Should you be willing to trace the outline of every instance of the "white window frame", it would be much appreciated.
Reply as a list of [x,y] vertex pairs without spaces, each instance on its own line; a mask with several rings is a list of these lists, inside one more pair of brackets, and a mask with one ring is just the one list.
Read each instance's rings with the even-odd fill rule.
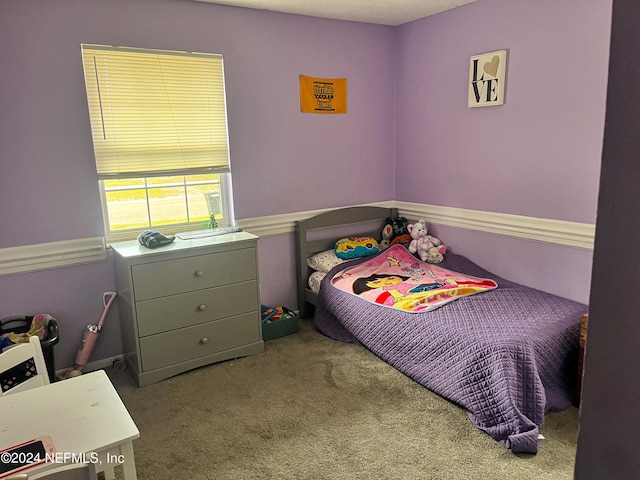
[[[104,181],[100,180],[99,183],[100,197],[103,214],[104,227],[106,234],[106,239],[108,243],[112,243],[134,239],[142,232],[149,229],[155,229],[161,231],[162,233],[172,235],[178,232],[205,229],[208,225],[208,221],[199,221],[169,224],[155,225],[125,229],[111,230]],[[226,226],[235,226],[231,188],[231,174],[220,173],[219,176],[220,182],[219,182],[221,206],[221,218],[217,219],[217,225],[221,227]]]

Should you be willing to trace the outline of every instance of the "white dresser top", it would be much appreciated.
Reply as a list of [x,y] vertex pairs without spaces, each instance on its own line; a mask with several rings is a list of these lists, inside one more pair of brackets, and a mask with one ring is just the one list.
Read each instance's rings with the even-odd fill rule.
[[178,252],[182,250],[198,248],[206,248],[214,246],[222,246],[226,244],[257,240],[259,236],[243,231],[231,233],[210,237],[188,240],[184,240],[177,238],[172,243],[153,249],[142,246],[137,240],[113,243],[111,246],[121,257],[128,258],[133,258],[162,253],[167,253]]

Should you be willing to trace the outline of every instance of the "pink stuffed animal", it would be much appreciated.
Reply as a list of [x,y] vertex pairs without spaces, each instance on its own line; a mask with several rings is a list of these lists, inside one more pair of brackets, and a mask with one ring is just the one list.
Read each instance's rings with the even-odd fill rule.
[[420,220],[412,225],[408,225],[408,230],[411,236],[412,240],[409,246],[409,251],[414,254],[417,254],[422,261],[430,263],[438,263],[442,262],[446,253],[446,248],[439,239],[428,234],[426,224],[424,220]]

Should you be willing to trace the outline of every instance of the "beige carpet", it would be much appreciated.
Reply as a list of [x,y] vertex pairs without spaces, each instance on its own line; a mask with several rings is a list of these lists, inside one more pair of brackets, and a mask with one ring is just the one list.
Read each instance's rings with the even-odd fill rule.
[[543,433],[546,438],[538,455],[516,456],[473,426],[462,409],[427,390],[383,362],[362,347],[333,341],[318,333],[309,320],[302,320],[299,333],[267,342],[265,353],[201,368],[143,388],[137,388],[126,372],[107,371],[139,428],[141,436],[134,444],[138,478],[151,480],[250,479],[439,479],[572,479],[576,445],[578,409],[547,415]]

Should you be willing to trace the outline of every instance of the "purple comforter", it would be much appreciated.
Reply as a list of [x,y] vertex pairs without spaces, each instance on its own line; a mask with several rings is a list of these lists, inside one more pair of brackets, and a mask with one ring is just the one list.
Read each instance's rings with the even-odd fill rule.
[[499,284],[496,290],[458,299],[434,311],[423,313],[408,313],[373,304],[330,285],[331,278],[346,266],[362,262],[367,258],[336,267],[323,280],[314,318],[316,329],[333,339],[361,344],[388,363],[434,392],[466,409],[472,422],[513,452],[537,453],[539,446],[539,430],[543,425],[545,411],[566,409],[571,406],[575,389],[581,315],[588,310],[585,305],[514,283],[498,277],[459,255],[448,253],[441,267],[474,276],[494,279]]

